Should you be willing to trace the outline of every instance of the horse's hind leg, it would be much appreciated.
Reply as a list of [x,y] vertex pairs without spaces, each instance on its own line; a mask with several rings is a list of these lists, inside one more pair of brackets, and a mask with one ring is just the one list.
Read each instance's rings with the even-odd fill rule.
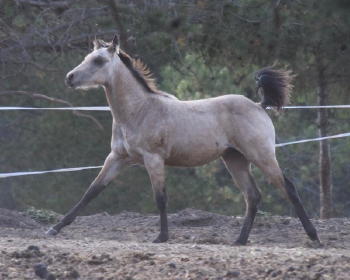
[[78,214],[79,211],[83,209],[86,205],[102,191],[111,180],[117,176],[120,170],[124,165],[124,160],[119,158],[112,151],[106,159],[104,165],[99,174],[92,183],[85,193],[81,199],[62,219],[62,220],[47,231],[46,234],[51,235],[55,235],[64,227],[72,223]]
[[238,238],[235,242],[236,245],[245,245],[247,242],[257,211],[258,205],[261,199],[260,191],[259,191],[251,174],[250,169],[250,162],[239,152],[233,149],[228,149],[222,157],[225,164],[234,181],[243,193],[245,199],[246,205],[246,212],[242,228],[240,234]]
[[320,243],[316,230],[309,218],[303,206],[299,196],[297,190],[293,184],[282,172],[275,157],[276,156],[272,156],[267,159],[265,158],[263,162],[260,161],[256,163],[259,168],[265,173],[271,182],[273,184],[281,189],[285,193],[287,197],[293,205],[296,213],[301,222],[303,226],[305,231],[311,240],[316,241]]

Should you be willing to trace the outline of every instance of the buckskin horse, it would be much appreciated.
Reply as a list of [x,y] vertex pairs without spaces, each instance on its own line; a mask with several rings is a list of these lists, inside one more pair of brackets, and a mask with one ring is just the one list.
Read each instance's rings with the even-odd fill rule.
[[233,180],[243,193],[246,204],[246,214],[236,245],[245,245],[252,227],[261,195],[251,174],[250,168],[252,163],[260,168],[272,184],[281,189],[292,204],[309,238],[317,243],[320,243],[316,230],[305,211],[295,187],[284,175],[280,168],[275,155],[275,131],[271,120],[265,110],[268,105],[279,109],[287,104],[292,87],[291,83],[293,76],[289,70],[277,70],[271,67],[261,69],[256,74],[257,85],[262,95],[262,103],[256,103],[241,95],[227,95],[206,99],[187,101],[179,100],[174,96],[158,89],[147,67],[138,59],[134,59],[120,48],[117,35],[112,42],[94,40],[94,50],[76,67],[66,75],[66,84],[73,89],[87,89],[99,86],[103,88],[113,117],[111,149],[100,172],[77,204],[55,225],[46,232],[50,235],[55,235],[64,227],[74,221],[79,211],[101,192],[109,182],[119,174],[123,167],[134,164],[144,165],[149,175],[152,185],[155,200],[160,213],[160,232],[154,243],[168,241],[167,200],[165,185],[165,166],[176,166],[189,167],[202,165],[221,157]]

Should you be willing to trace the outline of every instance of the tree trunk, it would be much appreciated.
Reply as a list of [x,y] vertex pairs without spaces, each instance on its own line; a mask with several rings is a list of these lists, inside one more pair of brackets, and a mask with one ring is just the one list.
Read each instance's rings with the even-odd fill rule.
[[[332,181],[331,159],[330,152],[330,145],[328,140],[320,141],[319,160],[319,170],[320,192],[320,218],[325,219],[329,218],[333,216]],[[318,105],[326,105],[328,95],[326,91],[326,85],[324,77],[324,71],[319,69],[318,90]],[[328,114],[327,109],[318,109],[318,127],[319,137],[323,137],[327,135],[328,121]]]

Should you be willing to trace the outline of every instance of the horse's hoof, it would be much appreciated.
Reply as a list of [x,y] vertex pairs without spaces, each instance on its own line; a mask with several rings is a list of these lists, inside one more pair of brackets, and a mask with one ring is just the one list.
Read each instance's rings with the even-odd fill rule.
[[233,244],[233,246],[243,246],[247,245],[247,242],[239,241],[241,240],[236,240]]
[[152,242],[155,243],[161,243],[166,242],[169,238],[168,239],[168,234],[161,234]]
[[322,248],[325,246],[319,241],[321,240],[317,239],[315,240],[307,240],[305,244],[306,247],[311,248],[317,249]]
[[46,235],[50,236],[54,236],[58,234],[58,231],[53,228],[50,228],[47,232],[46,230]]

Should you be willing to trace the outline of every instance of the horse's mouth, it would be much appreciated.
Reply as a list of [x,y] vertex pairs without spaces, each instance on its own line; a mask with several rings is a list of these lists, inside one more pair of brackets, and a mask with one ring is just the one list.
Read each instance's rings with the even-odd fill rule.
[[65,79],[65,82],[66,86],[72,89],[76,89],[80,87],[81,86],[80,84],[82,83],[73,82],[75,81]]
[[67,79],[66,77],[65,82],[66,86],[68,86],[70,88],[74,88],[74,85],[72,81]]

